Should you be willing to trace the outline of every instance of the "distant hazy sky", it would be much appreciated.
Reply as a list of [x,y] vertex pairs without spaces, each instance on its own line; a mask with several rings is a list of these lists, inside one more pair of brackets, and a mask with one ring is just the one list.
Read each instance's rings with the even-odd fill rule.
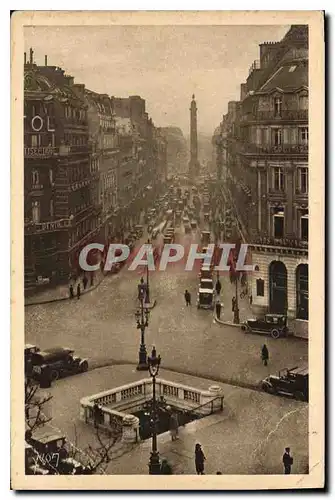
[[254,60],[259,58],[259,44],[266,41],[279,41],[284,35],[290,26],[141,26],[29,27],[25,28],[25,48],[29,58],[29,48],[33,47],[35,63],[44,65],[44,55],[48,54],[48,64],[62,67],[69,74],[75,77],[75,83],[84,83],[86,87],[97,92],[122,97],[130,95],[139,95],[146,99],[146,107],[156,126],[179,126],[185,135],[189,135],[189,104],[193,93],[195,93],[198,109],[198,132],[211,135],[227,109],[228,101],[238,99],[240,94],[240,83],[245,81],[250,66]]

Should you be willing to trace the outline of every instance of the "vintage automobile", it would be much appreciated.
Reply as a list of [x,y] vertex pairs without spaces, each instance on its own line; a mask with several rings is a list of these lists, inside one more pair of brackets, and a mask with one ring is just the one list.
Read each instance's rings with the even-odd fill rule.
[[86,473],[86,468],[79,462],[70,456],[69,455],[68,447],[66,439],[64,435],[55,433],[46,433],[39,436],[31,436],[29,440],[29,444],[34,450],[38,458],[38,465],[47,470],[49,474],[56,474],[73,475]]
[[287,318],[285,315],[275,314],[266,314],[263,318],[253,319],[249,319],[241,325],[242,330],[246,333],[253,333],[268,334],[275,339],[284,336],[290,335],[287,325]]
[[214,309],[214,291],[213,280],[211,279],[204,278],[200,280],[200,281],[198,293],[197,306],[198,309],[202,308],[205,309]]
[[196,229],[197,227],[197,221],[193,219],[190,224],[191,224],[191,227],[192,229]]
[[74,351],[72,349],[61,347],[57,347],[53,348],[47,349],[43,351],[39,351],[32,356],[32,376],[37,380],[42,380],[45,374],[50,374],[51,379],[55,380],[63,376],[85,372],[88,370],[88,360],[74,355]]
[[205,212],[204,215],[204,220],[205,222],[209,222],[210,218],[210,214],[207,212]]
[[171,236],[169,236],[165,235],[164,238],[164,244],[171,244],[173,242]]
[[210,231],[202,231],[201,236],[201,240],[204,245],[206,245],[210,243]]
[[24,350],[24,361],[25,375],[27,376],[31,376],[32,374],[32,368],[33,366],[32,361],[34,354],[38,353],[40,351],[39,347],[36,346],[31,344],[26,344]]
[[143,235],[143,226],[141,225],[136,225],[134,229],[134,231],[135,231],[138,238],[141,238]]
[[188,224],[184,224],[184,230],[186,234],[192,233],[191,232],[191,226],[188,222]]
[[204,264],[200,270],[199,276],[200,280],[203,279],[211,279],[212,281],[213,276],[213,272],[210,266],[206,266]]
[[261,384],[264,391],[273,394],[279,394],[293,397],[296,399],[303,401],[308,401],[308,367],[294,367],[296,368],[282,370],[276,375],[270,375],[263,380]]

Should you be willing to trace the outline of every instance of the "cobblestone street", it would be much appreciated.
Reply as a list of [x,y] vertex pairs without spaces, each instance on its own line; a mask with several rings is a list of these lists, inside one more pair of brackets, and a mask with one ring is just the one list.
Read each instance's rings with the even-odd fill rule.
[[[151,300],[157,299],[157,305],[151,312],[145,338],[148,352],[154,343],[162,356],[164,367],[182,372],[234,383],[256,384],[268,374],[283,368],[299,365],[307,361],[308,345],[305,341],[295,338],[274,339],[257,335],[246,335],[237,327],[215,324],[212,311],[198,310],[195,305],[198,282],[197,271],[188,272],[183,270],[181,265],[175,265],[165,271],[150,272],[150,290]],[[125,268],[117,275],[108,275],[98,287],[80,298],[82,299],[27,307],[25,311],[26,337],[27,342],[36,344],[43,348],[61,345],[73,348],[79,355],[87,357],[92,367],[119,361],[137,362],[140,334],[136,328],[135,313],[137,305],[137,285],[141,276],[146,274],[144,269],[131,272]],[[232,319],[231,304],[233,289],[227,276],[221,276],[222,288],[221,295],[224,306],[223,319]],[[267,343],[270,355],[269,365],[265,368],[261,362],[260,353],[263,342]],[[180,233],[177,242],[184,242],[185,247],[192,241],[199,242],[199,232],[184,236]],[[186,309],[183,295],[186,288],[192,293],[192,307]],[[241,319],[249,314],[247,301],[240,301]]]

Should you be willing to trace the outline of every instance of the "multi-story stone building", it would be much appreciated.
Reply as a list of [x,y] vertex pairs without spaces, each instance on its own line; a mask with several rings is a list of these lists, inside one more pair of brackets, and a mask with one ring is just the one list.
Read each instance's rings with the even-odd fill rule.
[[[242,239],[251,245],[252,260],[257,269],[252,275],[251,284],[254,313],[261,314],[266,311],[284,313],[294,320],[294,328],[307,329],[308,311],[308,26],[292,26],[283,39],[275,43],[264,43],[260,45],[260,61],[252,64],[247,81],[241,85],[240,101],[229,103],[228,113],[221,124],[218,142],[218,169],[227,168],[227,193],[234,205],[237,228]],[[227,165],[222,165],[224,156]]]
[[96,174],[90,170],[90,149],[88,132],[87,109],[85,103],[74,90],[74,79],[58,67],[48,65],[46,56],[44,67],[34,63],[32,48],[28,62],[25,54],[24,78],[24,148],[25,234],[25,285],[26,289],[35,287],[38,282],[45,281],[58,282],[68,278],[71,272],[78,270],[78,259],[81,249],[88,243],[94,240],[98,225],[98,219],[91,198],[91,186]]

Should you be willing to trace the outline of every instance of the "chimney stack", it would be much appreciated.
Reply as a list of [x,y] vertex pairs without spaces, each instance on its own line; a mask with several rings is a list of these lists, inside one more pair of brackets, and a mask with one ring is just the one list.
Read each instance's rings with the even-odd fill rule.
[[33,54],[34,52],[32,48],[30,48],[30,64],[33,64]]
[[48,66],[47,55],[45,55],[45,66]]
[[27,59],[27,55],[25,51],[24,53],[24,65],[26,65]]

